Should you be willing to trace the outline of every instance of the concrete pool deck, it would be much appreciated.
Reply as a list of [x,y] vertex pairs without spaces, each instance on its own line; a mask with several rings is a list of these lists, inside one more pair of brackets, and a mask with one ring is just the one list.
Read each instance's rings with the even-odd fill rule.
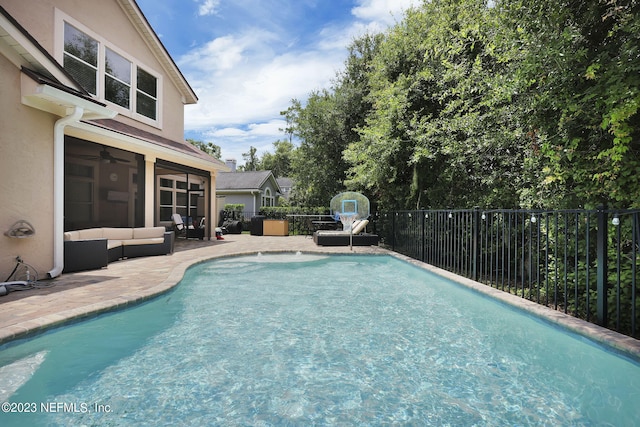
[[640,340],[628,337],[535,303],[384,249],[372,246],[336,247],[317,246],[310,236],[256,236],[242,234],[225,236],[225,241],[177,239],[174,253],[170,255],[135,258],[114,262],[104,269],[64,274],[55,279],[42,281],[43,288],[12,292],[0,298],[0,344],[41,332],[49,328],[143,301],[173,288],[181,279],[186,269],[191,265],[204,260],[228,256],[275,252],[290,252],[344,254],[390,254],[422,268],[433,272],[481,293],[545,319],[552,323],[606,345],[635,360],[640,362]]

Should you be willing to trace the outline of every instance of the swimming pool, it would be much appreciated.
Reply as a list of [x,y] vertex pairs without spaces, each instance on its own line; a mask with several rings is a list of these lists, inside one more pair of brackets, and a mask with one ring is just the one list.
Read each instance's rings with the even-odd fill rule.
[[28,404],[37,403],[36,414],[0,413],[0,424],[7,425],[385,425],[633,425],[640,417],[640,366],[584,340],[468,290],[452,282],[390,256],[329,256],[285,254],[226,258],[199,264],[187,270],[182,283],[173,291],[143,305],[56,330],[39,337],[0,349],[0,401]]

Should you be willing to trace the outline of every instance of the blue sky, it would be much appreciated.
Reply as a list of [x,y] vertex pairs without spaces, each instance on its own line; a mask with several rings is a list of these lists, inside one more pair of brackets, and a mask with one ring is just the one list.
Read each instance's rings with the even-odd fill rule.
[[289,107],[292,97],[305,102],[309,92],[328,87],[346,60],[348,46],[353,39],[367,32],[380,32],[402,19],[403,11],[410,6],[420,4],[419,0],[137,0],[141,9],[199,98],[199,104],[185,107],[185,137],[221,145],[223,160],[234,157],[240,165],[245,163],[241,154],[256,146],[258,157],[267,151],[273,152],[273,142],[286,137],[279,129],[284,128],[284,122],[279,113]]

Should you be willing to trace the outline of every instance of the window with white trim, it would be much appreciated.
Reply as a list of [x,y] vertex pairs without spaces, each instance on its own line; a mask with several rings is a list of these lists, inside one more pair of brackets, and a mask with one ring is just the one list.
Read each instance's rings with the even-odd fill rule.
[[105,52],[105,100],[112,102],[126,109],[130,109],[131,87],[131,75],[132,63],[117,53],[106,47]]
[[137,77],[136,100],[136,112],[152,119],[156,121],[158,100],[157,99],[157,79],[152,75],[141,68],[137,66]]
[[262,206],[264,207],[268,207],[275,206],[275,202],[274,197],[272,197],[270,188],[266,188],[264,192],[264,194],[262,198]]
[[186,217],[188,213],[187,198],[187,183],[179,178],[167,176],[159,176],[158,181],[159,197],[160,203],[159,220],[164,222],[172,220],[172,214],[177,213],[183,217]]
[[87,92],[94,95],[98,94],[97,90],[98,62],[98,49],[99,45],[97,41],[66,22],[64,24],[64,45],[63,66]]
[[133,58],[127,57],[125,53],[112,46],[93,35],[64,20],[64,26],[63,66],[86,91],[100,99],[116,105],[118,111],[133,118],[158,126],[159,114],[159,98],[160,78],[147,67],[137,63]]

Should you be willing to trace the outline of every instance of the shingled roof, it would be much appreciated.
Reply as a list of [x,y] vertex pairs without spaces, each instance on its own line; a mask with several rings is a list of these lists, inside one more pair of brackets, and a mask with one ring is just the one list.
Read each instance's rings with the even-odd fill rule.
[[[218,192],[234,190],[260,190],[266,181],[273,176],[271,170],[265,170],[263,171],[229,172],[222,172],[217,175],[216,186]],[[277,186],[277,182],[273,179],[274,182]]]
[[223,162],[204,152],[193,145],[185,141],[172,140],[143,130],[112,119],[103,119],[99,120],[93,120],[86,123],[139,139],[150,143],[181,152],[187,155],[199,158],[206,161],[222,166]]

